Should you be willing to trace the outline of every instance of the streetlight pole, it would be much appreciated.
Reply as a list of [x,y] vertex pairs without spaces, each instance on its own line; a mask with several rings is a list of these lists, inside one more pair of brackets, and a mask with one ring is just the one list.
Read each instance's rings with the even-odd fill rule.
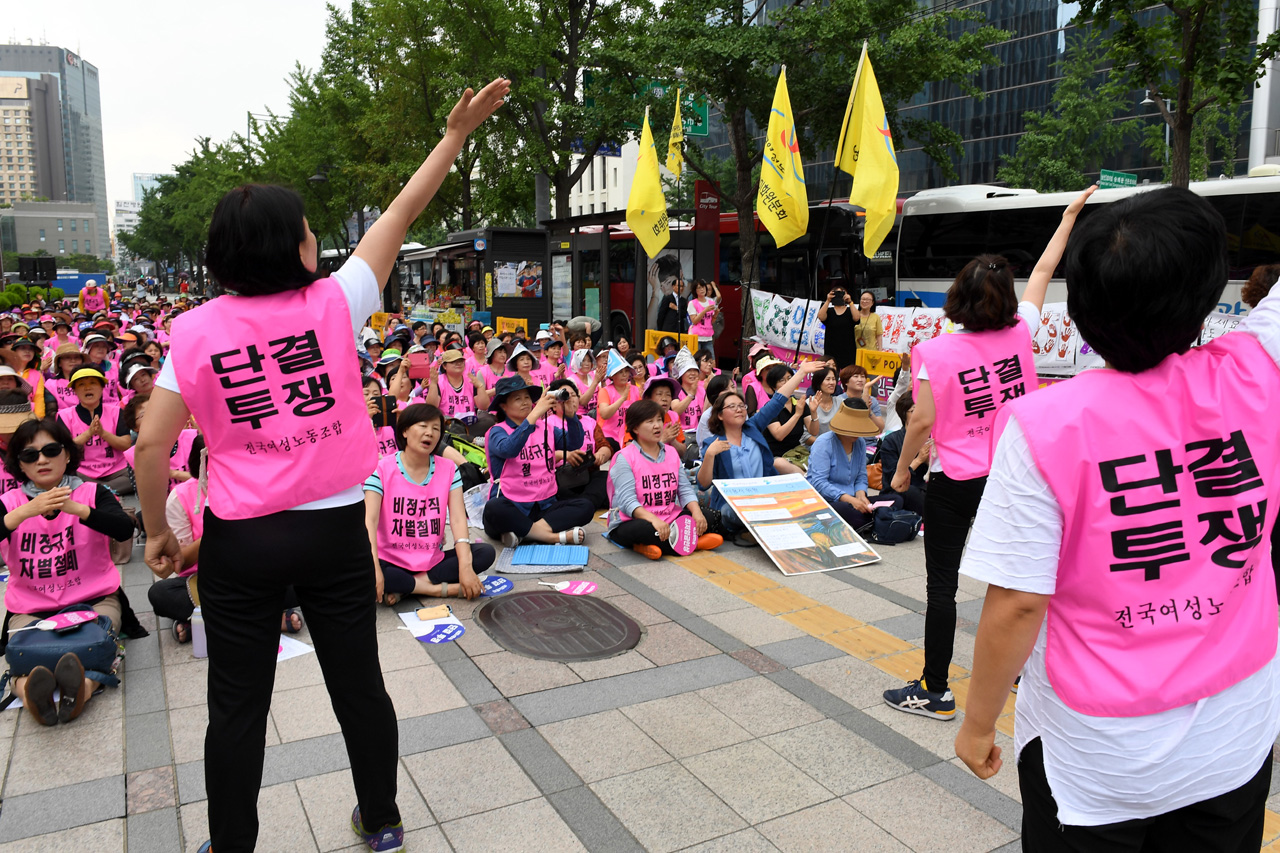
[[[1164,124],[1164,140],[1165,144],[1164,159],[1167,165],[1169,160],[1170,140],[1170,123],[1162,117]],[[1145,107],[1156,106],[1156,101],[1152,100],[1150,96],[1150,90],[1146,89],[1144,100],[1139,104]],[[1171,98],[1164,98],[1165,107],[1170,114],[1174,112]]]

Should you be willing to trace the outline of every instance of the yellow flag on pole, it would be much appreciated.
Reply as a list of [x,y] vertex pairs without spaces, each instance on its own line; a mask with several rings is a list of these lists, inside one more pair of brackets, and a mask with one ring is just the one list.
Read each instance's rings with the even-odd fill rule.
[[899,183],[899,169],[883,102],[864,41],[863,50],[848,103],[835,159],[836,166],[854,177],[849,202],[862,208],[866,211],[864,233],[864,256],[869,258],[873,256],[893,227],[897,210],[896,200]]
[[682,148],[684,138],[680,104],[681,98],[681,90],[677,89],[675,104],[675,110],[673,122],[670,133],[668,151],[665,165],[667,170],[679,178],[682,172],[683,157]]
[[760,181],[756,203],[756,211],[761,221],[773,236],[777,246],[781,247],[805,234],[808,226],[809,210],[804,174],[786,82],[786,69],[782,66],[768,123]]
[[640,150],[636,171],[630,191],[626,212],[626,221],[641,243],[647,255],[652,258],[668,244],[670,238],[665,196],[662,189],[657,154],[649,122],[649,111],[646,107],[640,143]]

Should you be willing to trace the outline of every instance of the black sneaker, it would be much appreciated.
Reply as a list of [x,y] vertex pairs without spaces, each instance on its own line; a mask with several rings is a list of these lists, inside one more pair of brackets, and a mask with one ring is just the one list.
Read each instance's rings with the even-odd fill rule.
[[913,680],[903,688],[884,691],[883,696],[885,702],[891,707],[904,712],[944,720],[954,719],[956,714],[956,704],[951,690],[940,693],[929,691],[924,688],[921,680]]

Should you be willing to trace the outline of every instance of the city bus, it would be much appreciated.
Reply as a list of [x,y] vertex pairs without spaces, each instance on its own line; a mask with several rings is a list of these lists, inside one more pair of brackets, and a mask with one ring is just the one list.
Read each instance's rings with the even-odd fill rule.
[[[1047,193],[982,185],[969,185],[921,191],[902,203],[896,254],[897,283],[895,304],[942,307],[947,290],[963,266],[978,254],[989,253],[1005,256],[1018,279],[1027,279],[1060,221],[1063,210],[1079,193]],[[1244,314],[1248,308],[1240,300],[1241,288],[1257,265],[1280,263],[1280,177],[1268,176],[1192,182],[1190,189],[1205,198],[1222,214],[1227,225],[1229,279],[1218,307],[1219,313]],[[1088,216],[1098,203],[1111,203],[1160,186],[1144,185],[1134,188],[1097,190],[1080,216]],[[1050,286],[1046,302],[1066,302],[1066,288],[1059,267]]]

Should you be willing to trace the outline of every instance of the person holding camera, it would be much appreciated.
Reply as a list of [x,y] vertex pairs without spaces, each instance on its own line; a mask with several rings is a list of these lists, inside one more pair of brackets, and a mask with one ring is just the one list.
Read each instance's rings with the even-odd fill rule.
[[825,326],[824,347],[824,355],[828,358],[835,358],[839,370],[855,364],[857,351],[856,335],[857,313],[852,307],[851,297],[841,287],[835,287],[828,294],[817,314],[817,319]]

